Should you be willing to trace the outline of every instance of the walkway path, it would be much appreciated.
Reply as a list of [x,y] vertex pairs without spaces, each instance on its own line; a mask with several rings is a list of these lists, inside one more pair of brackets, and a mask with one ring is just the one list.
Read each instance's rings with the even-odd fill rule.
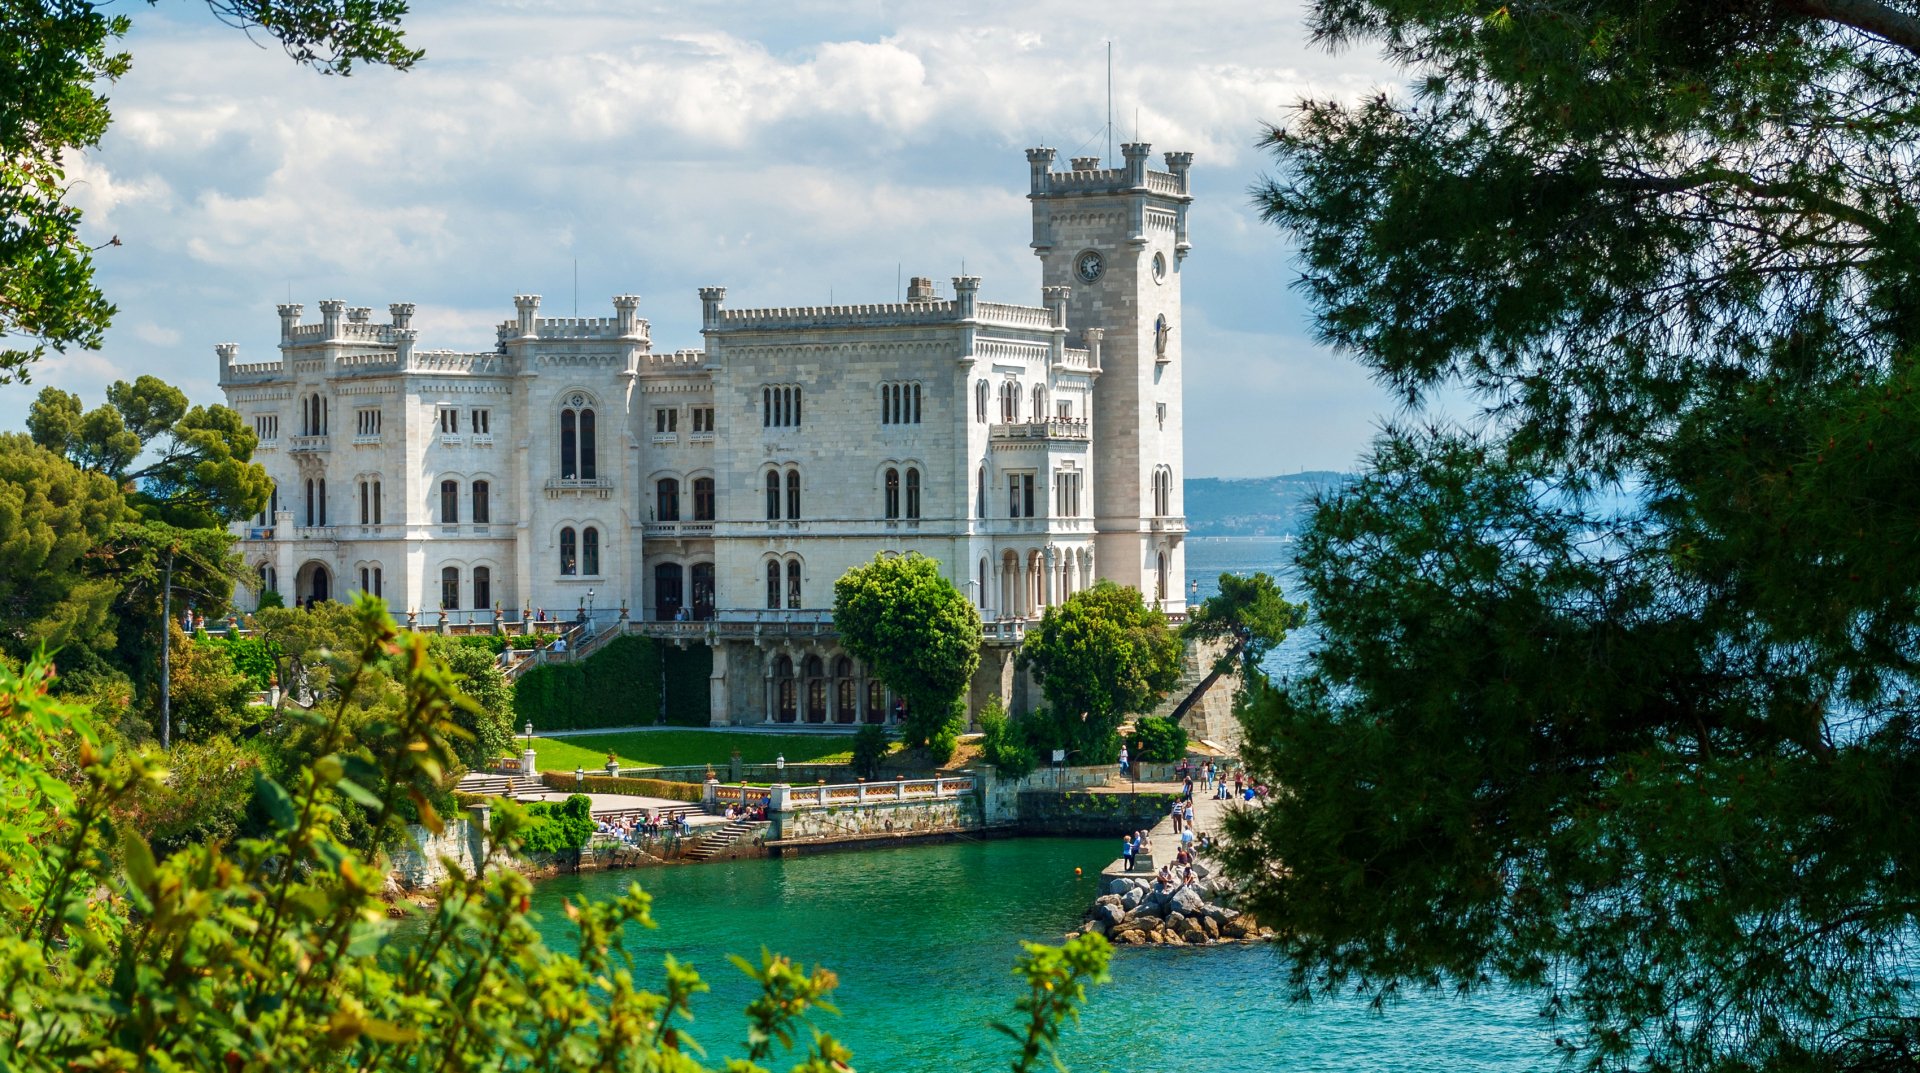
[[535,736],[555,739],[591,735],[606,735],[642,732],[699,732],[734,734],[769,734],[785,736],[818,735],[824,736],[850,735],[860,729],[859,725],[852,724],[818,725],[796,724],[759,724],[716,726],[694,726],[662,724],[581,729],[536,731]]
[[[1159,867],[1174,862],[1181,842],[1169,815],[1162,818],[1148,833],[1153,855],[1151,867],[1142,867],[1139,861],[1132,873],[1126,870],[1124,860],[1117,856],[1103,871],[1101,889],[1104,894],[1107,881],[1123,876],[1152,879]],[[1196,781],[1193,806],[1195,834],[1209,833],[1218,837],[1221,825],[1232,800],[1217,800]],[[1156,784],[1141,784],[1141,788],[1156,793],[1180,793],[1180,783],[1160,783]],[[1195,869],[1204,877],[1211,869],[1211,862],[1205,862],[1196,852],[1196,860],[1209,865],[1203,869]]]

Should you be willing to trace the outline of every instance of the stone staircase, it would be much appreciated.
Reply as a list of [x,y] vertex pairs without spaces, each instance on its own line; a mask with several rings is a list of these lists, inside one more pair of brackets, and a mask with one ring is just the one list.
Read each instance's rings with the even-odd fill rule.
[[537,779],[528,779],[520,776],[475,772],[468,772],[454,787],[455,792],[490,797],[511,797],[522,792],[544,790],[544,785]]
[[728,849],[752,833],[767,826],[762,822],[736,820],[702,835],[692,843],[682,855],[684,859],[702,861],[709,860]]

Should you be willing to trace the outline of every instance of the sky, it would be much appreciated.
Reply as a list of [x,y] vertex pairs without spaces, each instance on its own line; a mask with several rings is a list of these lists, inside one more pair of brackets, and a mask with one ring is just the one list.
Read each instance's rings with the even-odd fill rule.
[[278,47],[219,24],[198,4],[152,6],[120,0],[133,20],[131,73],[108,89],[115,121],[100,146],[68,162],[89,241],[122,240],[97,254],[98,282],[120,309],[101,351],[51,356],[27,384],[0,388],[0,426],[18,428],[39,387],[57,385],[97,405],[111,381],[151,372],[183,387],[194,401],[219,401],[215,343],[238,342],[241,362],[274,359],[280,301],[303,302],[310,322],[328,297],[375,308],[413,301],[421,349],[488,349],[518,292],[544,295],[542,315],[611,316],[610,295],[638,293],[657,350],[700,346],[698,286],[726,285],[731,307],[894,301],[898,276],[982,275],[982,299],[1038,305],[1039,263],[1031,252],[1025,147],[1047,144],[1067,156],[1108,154],[1108,47],[1112,46],[1113,139],[1196,153],[1185,292],[1187,476],[1243,477],[1352,467],[1395,404],[1352,360],[1315,344],[1285,237],[1260,220],[1248,192],[1270,164],[1256,140],[1303,96],[1355,98],[1396,81],[1371,51],[1331,53],[1309,43],[1299,3],[865,3],[419,2],[405,22],[410,43],[428,54],[411,72],[369,68],[339,79],[296,66]]

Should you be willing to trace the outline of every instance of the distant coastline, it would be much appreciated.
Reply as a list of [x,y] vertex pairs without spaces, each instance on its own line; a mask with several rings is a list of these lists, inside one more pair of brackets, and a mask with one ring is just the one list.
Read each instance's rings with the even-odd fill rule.
[[1351,479],[1351,475],[1333,471],[1309,471],[1261,478],[1189,478],[1184,481],[1185,510],[1188,532],[1196,536],[1296,536],[1304,526],[1314,495],[1334,489]]

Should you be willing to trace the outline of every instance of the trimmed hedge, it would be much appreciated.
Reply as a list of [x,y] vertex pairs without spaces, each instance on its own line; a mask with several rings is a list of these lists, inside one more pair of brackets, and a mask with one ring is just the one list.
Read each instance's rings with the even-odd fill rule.
[[666,722],[675,725],[704,727],[710,725],[710,679],[713,661],[712,649],[706,644],[692,644],[683,649],[673,645],[662,646],[662,657],[665,679],[666,707]]
[[590,798],[575,793],[562,803],[542,802],[525,806],[530,822],[525,831],[522,849],[525,853],[560,853],[585,847],[593,832]]
[[588,774],[583,782],[577,782],[571,772],[542,772],[542,781],[547,787],[557,790],[583,789],[589,793],[613,793],[660,798],[698,804],[704,800],[704,787],[702,783],[679,782],[663,780]]
[[627,635],[615,639],[583,662],[553,663],[529,669],[514,685],[515,723],[531,722],[537,731],[651,725],[658,721],[662,667],[660,647],[646,637]]

